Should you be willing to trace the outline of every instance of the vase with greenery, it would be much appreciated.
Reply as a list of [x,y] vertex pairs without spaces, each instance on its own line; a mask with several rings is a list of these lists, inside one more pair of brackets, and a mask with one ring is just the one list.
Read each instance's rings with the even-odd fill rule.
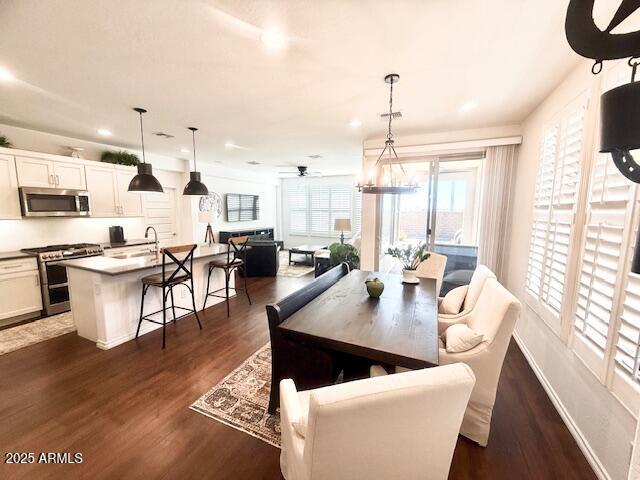
[[0,147],[8,148],[12,148],[13,146],[12,144],[6,136],[2,135],[0,135]]
[[360,263],[359,255],[357,250],[353,245],[347,244],[334,243],[329,246],[330,256],[330,266],[333,267],[344,262],[348,264],[350,269],[359,269]]
[[416,271],[421,262],[425,261],[430,257],[430,253],[426,251],[427,245],[424,243],[413,244],[409,244],[403,247],[396,246],[388,249],[387,254],[399,260],[403,266],[403,283],[419,283],[419,280],[416,275]]
[[134,154],[124,151],[120,151],[116,152],[112,151],[104,151],[101,156],[101,162],[123,165],[132,166],[136,166],[140,163],[138,156]]

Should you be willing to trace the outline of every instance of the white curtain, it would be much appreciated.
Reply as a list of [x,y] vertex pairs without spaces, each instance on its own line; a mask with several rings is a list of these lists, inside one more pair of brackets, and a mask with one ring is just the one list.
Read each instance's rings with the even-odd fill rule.
[[483,166],[482,195],[480,213],[478,262],[488,266],[501,279],[505,250],[505,238],[508,232],[508,222],[511,198],[512,181],[516,158],[516,145],[488,147]]

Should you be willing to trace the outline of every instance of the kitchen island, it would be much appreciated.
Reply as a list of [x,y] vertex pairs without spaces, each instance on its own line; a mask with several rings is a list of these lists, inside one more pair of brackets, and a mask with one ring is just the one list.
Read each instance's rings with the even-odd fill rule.
[[[162,272],[162,256],[154,253],[139,253],[132,254],[123,254],[109,257],[101,256],[88,257],[64,261],[59,264],[67,267],[71,308],[78,335],[95,342],[98,348],[109,349],[134,338],[140,315],[142,285],[141,277]],[[208,263],[216,256],[227,256],[228,245],[220,244],[198,246],[194,253],[193,266],[193,276],[196,306],[200,310],[204,301],[207,284]],[[145,297],[144,313],[162,310],[162,289],[150,288]],[[191,297],[187,288],[178,285],[175,289],[175,304],[192,310]],[[216,269],[211,273],[210,291],[224,287],[224,274],[220,269]],[[143,321],[140,331],[141,336],[162,326],[154,323]],[[195,318],[189,316],[185,325],[178,325],[178,328],[198,328]],[[206,306],[210,306],[224,300],[210,296]],[[167,262],[167,276],[174,270],[175,264]],[[173,319],[170,308],[167,312],[167,323]],[[229,286],[235,286],[233,275]],[[152,318],[162,318],[161,313]]]

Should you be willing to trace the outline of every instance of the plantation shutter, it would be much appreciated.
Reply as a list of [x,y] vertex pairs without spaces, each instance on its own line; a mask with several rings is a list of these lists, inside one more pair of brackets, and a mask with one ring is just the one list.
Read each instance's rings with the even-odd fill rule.
[[629,245],[624,263],[626,269],[622,270],[627,277],[623,279],[622,300],[621,310],[615,344],[613,351],[614,359],[614,372],[612,384],[612,390],[621,398],[625,404],[637,411],[640,405],[640,276],[630,272],[628,268],[633,257],[636,237],[638,229],[638,212],[640,212],[640,202],[638,202],[638,188],[635,184],[630,187],[635,195],[633,201],[629,202],[630,207],[635,203],[637,208],[629,208],[631,212],[634,228],[629,228]]
[[353,231],[353,235],[361,231],[362,206],[362,193],[358,192],[354,192],[355,199],[354,204],[354,208],[353,223],[352,227]]
[[[335,220],[338,219],[347,219],[352,220],[352,231],[354,229],[352,213],[353,206],[352,201],[353,187],[347,186],[337,186],[331,188],[331,216],[329,228],[332,235],[338,235],[342,232],[334,230]],[[350,237],[353,233],[346,230],[345,237]]]
[[290,186],[288,192],[289,212],[289,231],[291,234],[306,235],[308,231],[308,191],[306,186],[301,185]]
[[578,278],[578,286],[574,327],[575,339],[573,347],[575,352],[596,375],[604,380],[607,364],[605,360],[608,347],[611,337],[611,325],[615,322],[620,294],[620,274],[624,266],[623,246],[628,230],[630,196],[633,192],[631,183],[622,176],[613,163],[609,155],[599,153],[592,170],[587,205],[586,224],[584,229],[581,268]]
[[579,189],[580,165],[584,132],[586,105],[582,103],[577,107],[572,109],[553,126],[545,131],[541,148],[541,157],[539,166],[534,197],[534,208],[526,285],[527,291],[533,299],[537,312],[555,329],[559,331],[565,291],[566,277],[570,259],[571,240],[573,231],[573,216]]
[[331,202],[331,188],[328,186],[314,186],[311,190],[311,230],[310,234],[313,236],[327,236],[329,233],[329,226]]

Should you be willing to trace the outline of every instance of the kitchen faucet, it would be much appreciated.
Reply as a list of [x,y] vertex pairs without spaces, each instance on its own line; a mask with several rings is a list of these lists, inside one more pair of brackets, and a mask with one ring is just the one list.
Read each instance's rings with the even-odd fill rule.
[[147,239],[148,238],[149,230],[152,230],[154,234],[155,242],[154,253],[155,251],[156,259],[160,258],[159,257],[159,252],[160,254],[158,237],[156,229],[152,226],[148,226],[146,230],[145,231],[145,239]]

